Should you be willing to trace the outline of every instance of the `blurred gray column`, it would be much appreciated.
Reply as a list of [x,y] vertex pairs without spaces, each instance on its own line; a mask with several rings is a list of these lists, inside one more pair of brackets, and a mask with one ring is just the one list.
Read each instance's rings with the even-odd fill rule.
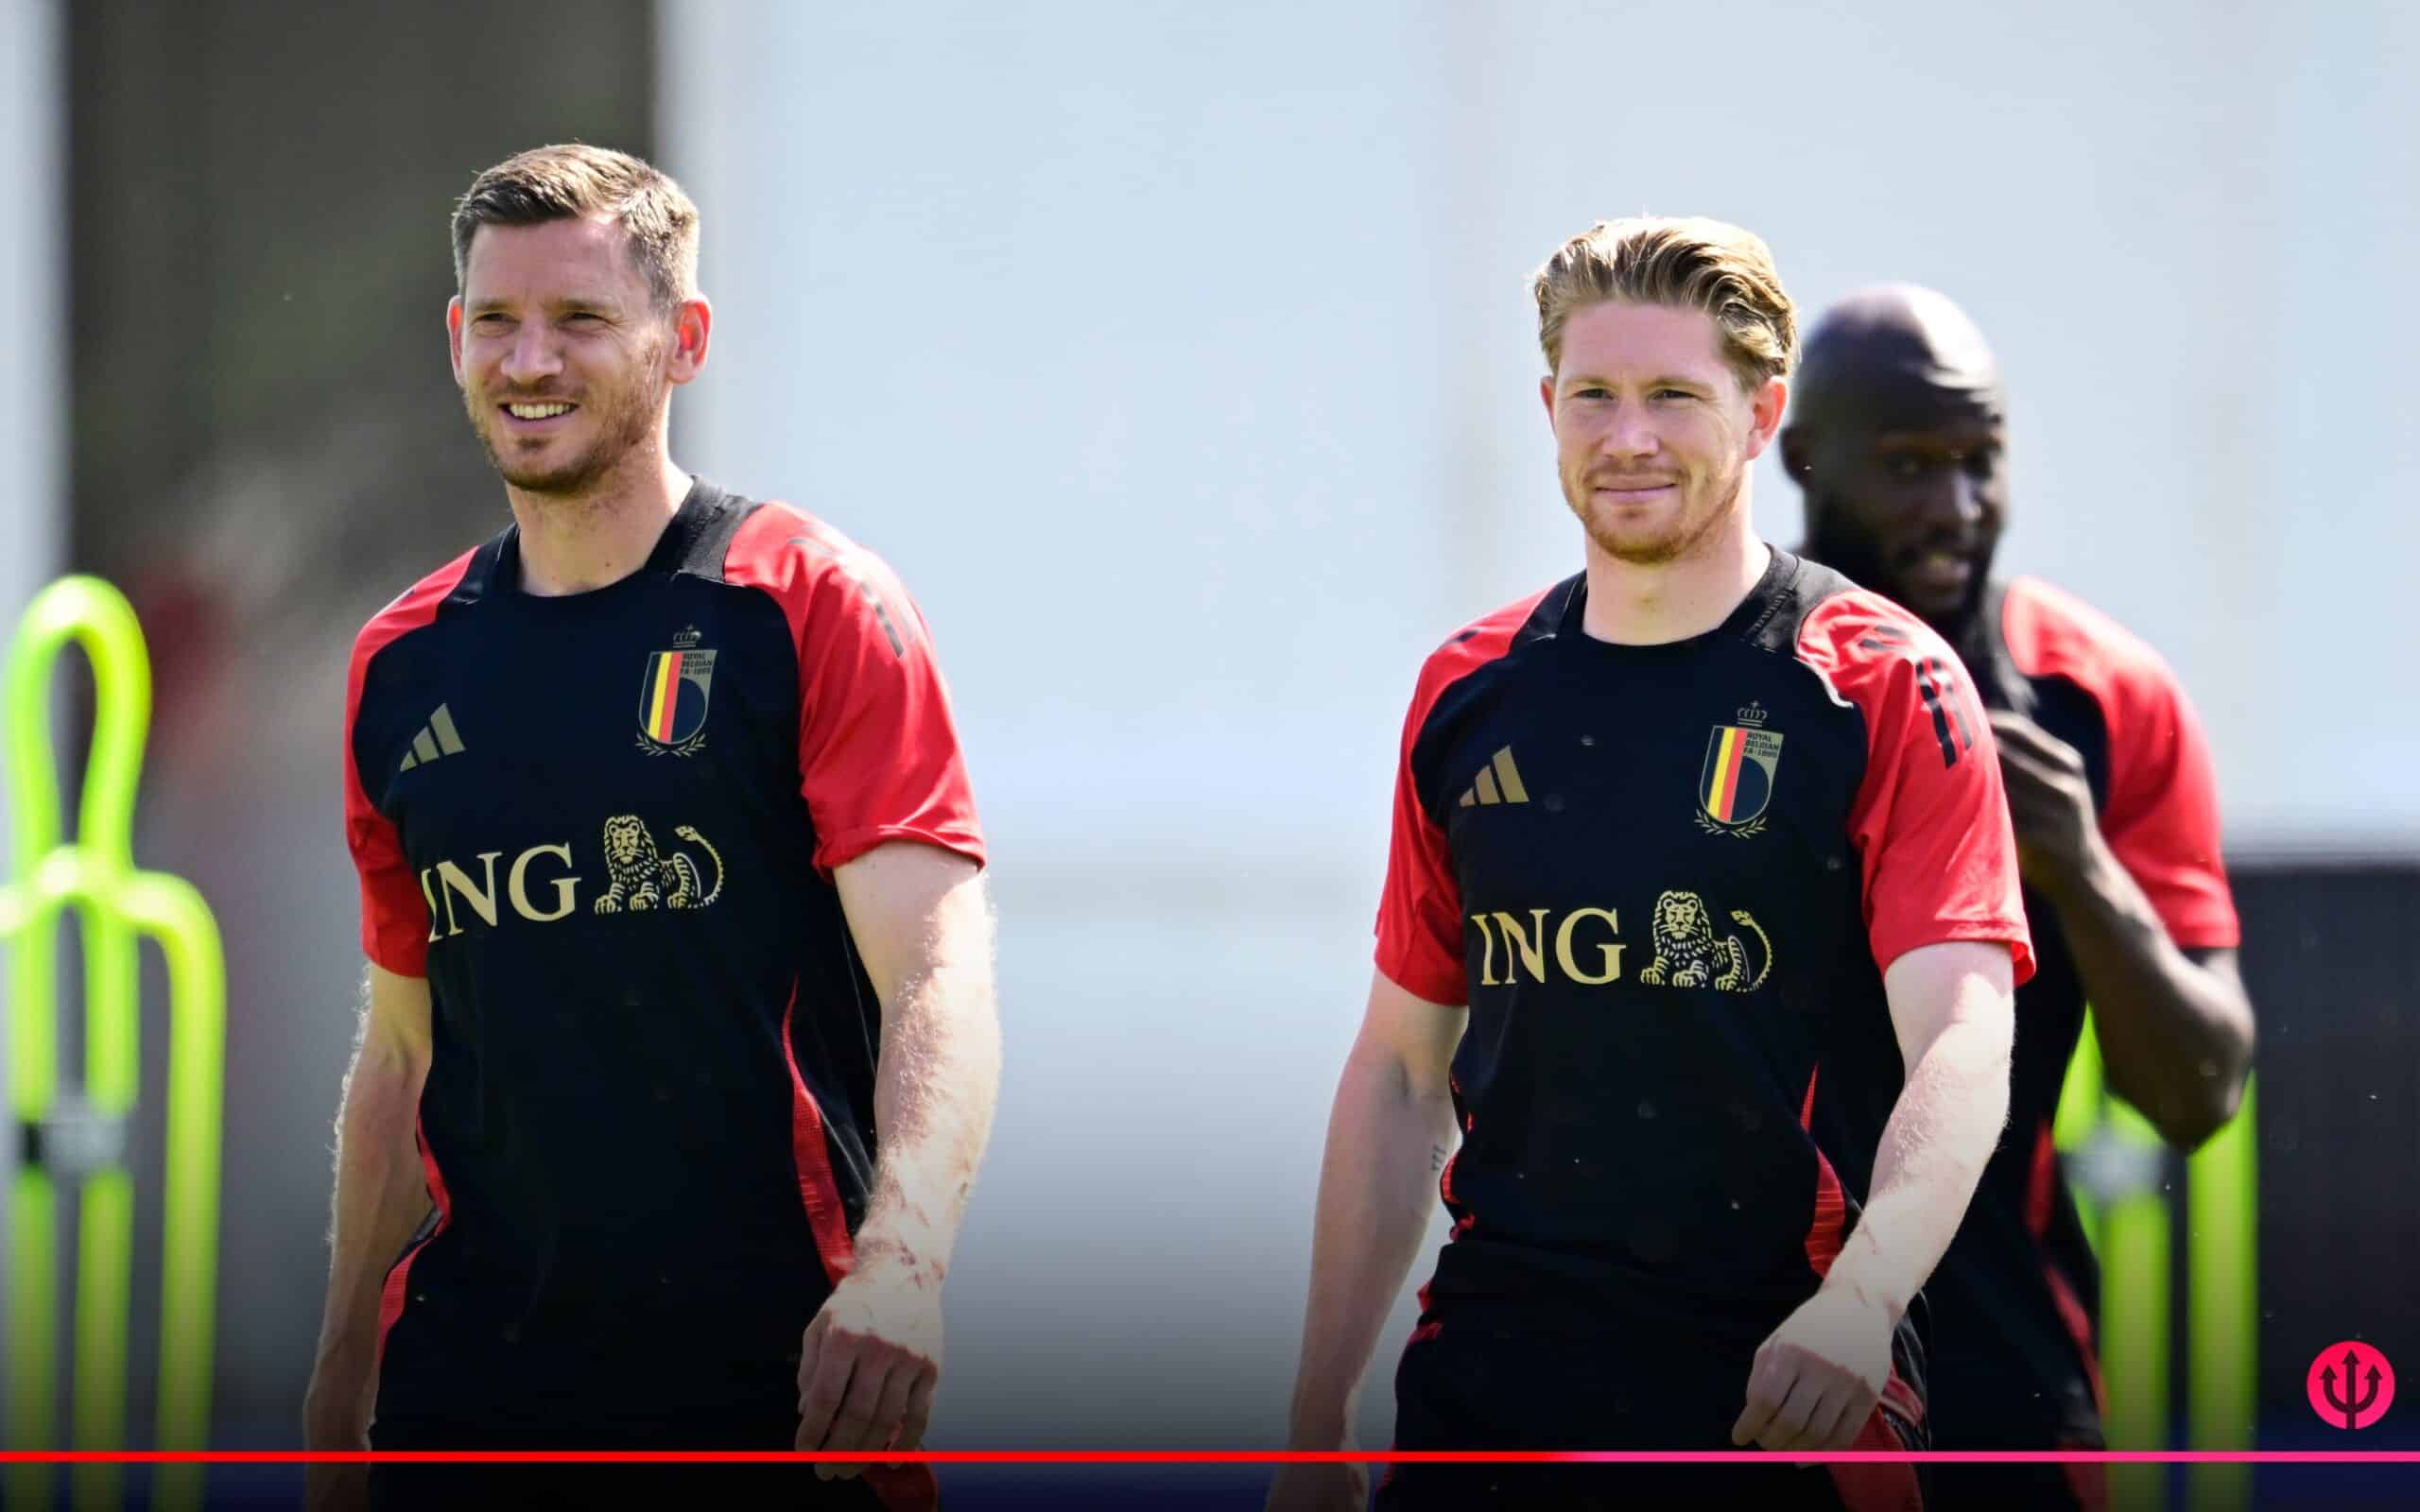
[[53,0],[8,0],[0,6],[0,201],[19,210],[0,219],[0,284],[26,317],[11,335],[12,355],[0,365],[0,454],[12,459],[11,486],[0,504],[0,614],[9,625],[56,565],[63,513],[63,372],[61,340],[67,308],[61,252],[65,240],[62,163],[64,135],[59,80],[63,63],[60,11]]
[[[61,249],[65,244],[61,77],[64,62],[60,11],[50,0],[0,0],[0,201],[23,212],[0,216],[0,289],[8,290],[24,318],[11,335],[12,353],[0,363],[0,455],[12,459],[11,488],[0,500],[0,643],[5,643],[28,599],[57,568],[64,517],[64,373],[61,337],[67,315]],[[9,855],[12,818],[0,790],[0,859]],[[14,1139],[0,1144],[0,1182],[14,1178]]]

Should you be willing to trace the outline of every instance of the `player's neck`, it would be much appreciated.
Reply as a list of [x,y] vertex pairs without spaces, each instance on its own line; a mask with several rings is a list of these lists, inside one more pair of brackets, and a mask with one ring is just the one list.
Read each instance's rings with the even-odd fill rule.
[[691,478],[670,461],[660,441],[636,448],[591,492],[573,497],[534,495],[508,486],[508,494],[518,527],[522,591],[539,596],[559,596],[604,588],[642,567],[691,488]]
[[1586,597],[1581,628],[1591,638],[1617,644],[1654,644],[1688,639],[1716,629],[1754,588],[1771,563],[1771,549],[1754,534],[1744,501],[1733,525],[1719,530],[1697,549],[1668,562],[1642,564],[1616,559],[1589,540],[1586,546]]

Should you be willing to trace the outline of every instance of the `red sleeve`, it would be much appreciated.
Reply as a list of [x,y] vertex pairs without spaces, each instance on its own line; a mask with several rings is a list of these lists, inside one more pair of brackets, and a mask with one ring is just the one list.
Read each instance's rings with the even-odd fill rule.
[[1466,1005],[1468,994],[1461,945],[1462,923],[1458,884],[1443,830],[1427,814],[1418,795],[1411,768],[1411,751],[1434,695],[1424,673],[1421,696],[1416,696],[1406,721],[1395,781],[1390,849],[1376,923],[1376,967],[1382,974],[1413,996],[1439,1005]]
[[1864,715],[1868,761],[1850,816],[1850,833],[1860,853],[1866,925],[1876,962],[1886,970],[1899,955],[1923,945],[1960,940],[2000,941],[2011,947],[2014,983],[2030,980],[2033,963],[2013,831],[1992,733],[1962,665],[1944,641],[1914,616],[1870,593],[1856,590],[1820,603],[1801,627],[1797,654],[1824,679],[1836,697]]
[[799,743],[801,784],[818,839],[813,862],[826,874],[888,840],[920,841],[959,852],[983,866],[986,854],[947,694],[922,615],[887,564],[827,525],[784,505],[768,503],[737,530],[726,558],[726,581],[765,590],[783,607],[797,648],[801,698]]
[[2239,926],[2223,864],[2214,765],[2203,725],[2170,669],[2149,646],[2081,602],[2031,579],[2012,582],[2003,610],[2003,631],[2014,661],[2028,677],[2062,677],[2084,689],[2100,706],[2109,736],[2109,784],[2099,824],[2105,841],[2152,905],[2180,948],[2232,948],[2239,943]]
[[1422,802],[1412,763],[1414,748],[1433,709],[1448,688],[1483,664],[1504,655],[1515,634],[1550,590],[1545,590],[1465,627],[1428,659],[1422,671],[1403,730],[1395,780],[1389,857],[1376,920],[1376,968],[1386,977],[1415,997],[1442,1005],[1466,1005],[1469,995],[1462,943],[1462,915],[1458,882],[1444,833]]
[[474,553],[466,553],[389,604],[368,623],[355,639],[349,666],[342,757],[346,841],[360,885],[360,939],[365,955],[377,966],[400,975],[424,976],[429,921],[426,901],[407,861],[396,827],[370,799],[359,765],[355,736],[368,670],[376,654],[400,637],[433,622],[438,607],[469,568]]

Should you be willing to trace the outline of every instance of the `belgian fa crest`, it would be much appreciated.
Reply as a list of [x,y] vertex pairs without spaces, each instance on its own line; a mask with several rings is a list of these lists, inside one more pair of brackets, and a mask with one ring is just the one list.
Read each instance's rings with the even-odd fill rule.
[[1757,702],[1737,711],[1739,724],[1715,727],[1711,731],[1699,782],[1697,822],[1704,831],[1747,838],[1762,831],[1776,780],[1784,736],[1761,727],[1768,714]]
[[675,648],[649,654],[644,667],[638,720],[640,747],[651,754],[691,755],[702,746],[716,651],[697,648],[700,634],[691,626],[674,637]]

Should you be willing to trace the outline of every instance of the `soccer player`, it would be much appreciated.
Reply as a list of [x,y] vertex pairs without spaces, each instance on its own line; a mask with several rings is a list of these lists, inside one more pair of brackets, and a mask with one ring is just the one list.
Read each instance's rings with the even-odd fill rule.
[[[1454,1218],[1395,1376],[1399,1450],[1775,1450],[1772,1458],[1661,1484],[1634,1468],[1522,1474],[1486,1465],[1398,1467],[1378,1491],[1383,1508],[1629,1504],[1640,1494],[1733,1495],[1754,1506],[1917,1505],[1909,1465],[1800,1468],[1789,1452],[1923,1446],[1920,1370],[1906,1312],[1954,1228],[1997,1133],[2005,1104],[2013,984],[2031,971],[2013,841],[1988,728],[1944,644],[1913,615],[1754,535],[1750,466],[1779,428],[1796,344],[1794,313],[1761,239],[1708,219],[1601,222],[1562,246],[1533,279],[1563,494],[1582,524],[1584,571],[1461,628],[1426,660],[1405,725],[1367,1014],[1337,1091],[1322,1173],[1291,1442],[1302,1449],[1343,1448],[1359,1379],[1423,1234],[1430,1180]],[[1272,1506],[1357,1506],[1358,1469],[1288,1467]],[[1861,1066],[1887,1067],[1890,1092],[1861,1107],[1841,1092],[1876,1083]]]
[[[2073,597],[2032,578],[1994,579],[1989,570],[2008,512],[2007,407],[1996,359],[1971,319],[1938,291],[1897,284],[1859,292],[1827,313],[1811,335],[1781,455],[1805,496],[1807,553],[1914,610],[1957,649],[1992,719],[2009,799],[2039,970],[2020,993],[2008,1128],[1951,1246],[1929,1284],[1935,1446],[1977,1450],[2100,1449],[2101,1400],[2092,1333],[2098,1273],[2053,1152],[2052,1117],[2089,1002],[2110,1088],[2143,1112],[2177,1150],[2191,1151],[2234,1114],[2253,1054],[2255,1019],[2236,969],[2238,924],[2223,867],[2211,760],[2198,717],[2164,661],[2135,637]],[[1938,1480],[1953,1506],[2098,1505],[2105,1494],[2097,1466],[1940,1465]]]
[[[921,615],[883,561],[800,509],[745,499],[675,468],[667,454],[669,397],[705,364],[712,313],[696,289],[697,211],[675,182],[637,158],[585,146],[546,146],[480,173],[452,220],[458,291],[445,314],[453,367],[475,431],[503,479],[511,523],[390,603],[360,632],[352,660],[343,755],[346,834],[359,876],[368,1000],[338,1123],[331,1275],[305,1424],[315,1449],[866,1450],[866,1464],[771,1467],[784,1504],[929,1505],[930,1474],[880,1460],[921,1440],[942,1358],[940,1292],[994,1109],[999,1055],[982,840],[942,676]],[[382,1466],[372,1482],[323,1469],[312,1488],[319,1504],[468,1503],[437,1469]],[[629,1494],[631,1467],[614,1466],[605,1491]]]

